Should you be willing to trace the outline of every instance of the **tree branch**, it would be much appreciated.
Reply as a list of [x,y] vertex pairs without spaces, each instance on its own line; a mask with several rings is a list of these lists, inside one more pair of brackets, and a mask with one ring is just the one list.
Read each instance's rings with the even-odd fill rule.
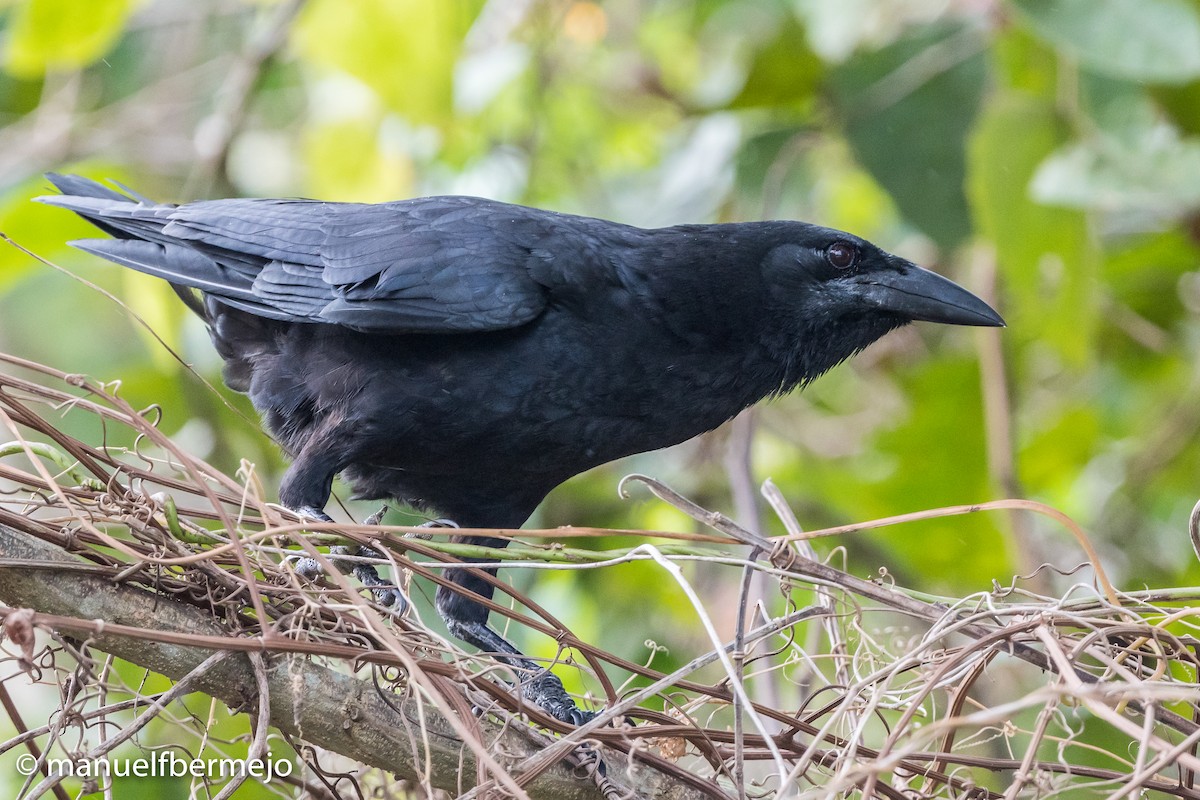
[[[312,744],[395,774],[399,778],[420,782],[427,773],[434,787],[458,792],[475,784],[477,770],[471,751],[453,731],[449,723],[428,705],[418,711],[418,700],[398,696],[383,698],[372,683],[317,664],[300,655],[267,655],[271,726]],[[218,651],[103,631],[106,625],[203,636],[229,636],[228,632],[202,610],[134,586],[117,584],[77,568],[84,563],[40,539],[0,524],[0,601],[11,607],[33,609],[33,624],[89,636],[89,646],[177,680]],[[691,800],[704,794],[606,747],[602,753],[613,786],[627,796],[671,800]],[[249,653],[236,652],[193,681],[193,687],[237,710],[257,708],[258,691]],[[561,761],[527,786],[529,797],[569,800],[594,800],[604,795],[593,780],[576,776]],[[477,722],[483,741],[508,763],[516,763],[538,752],[539,746],[519,730],[483,719]],[[420,745],[414,748],[413,737],[424,724]],[[430,770],[421,761],[427,748]]]

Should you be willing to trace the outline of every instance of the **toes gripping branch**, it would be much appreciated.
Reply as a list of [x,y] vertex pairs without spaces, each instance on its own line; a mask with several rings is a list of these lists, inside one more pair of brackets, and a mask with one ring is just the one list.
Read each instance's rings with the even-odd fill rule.
[[[527,701],[541,708],[560,721],[580,726],[597,715],[579,708],[566,690],[561,680],[546,667],[528,658],[514,645],[486,624],[486,609],[461,595],[451,591],[452,599],[446,602],[447,593],[439,591],[439,609],[444,616],[451,634],[517,670],[520,674],[520,694]],[[329,549],[330,561],[339,571],[353,575],[361,584],[371,590],[378,603],[398,616],[407,612],[410,602],[395,583],[381,578],[375,566],[364,559],[383,560],[383,555],[373,548],[362,546],[334,546]],[[452,569],[446,574],[454,583],[491,598],[491,584],[471,578],[472,570]],[[296,571],[311,581],[324,571],[316,559],[305,557],[297,562]],[[320,522],[334,522],[323,510],[310,506],[295,509],[300,516]],[[435,520],[420,527],[458,527],[447,520]],[[369,525],[379,524],[387,507],[363,521]]]
[[[364,586],[371,590],[377,603],[398,616],[403,615],[410,605],[409,600],[394,582],[383,579],[374,565],[362,559],[383,560],[383,554],[372,548],[364,546],[351,547],[335,546],[329,549],[330,560],[338,570],[352,575]],[[296,570],[302,577],[311,580],[323,573],[322,567],[316,559],[305,557],[296,562]],[[309,507],[295,510],[300,516],[323,522],[335,521],[323,511]],[[363,524],[378,524],[386,508],[368,518]]]

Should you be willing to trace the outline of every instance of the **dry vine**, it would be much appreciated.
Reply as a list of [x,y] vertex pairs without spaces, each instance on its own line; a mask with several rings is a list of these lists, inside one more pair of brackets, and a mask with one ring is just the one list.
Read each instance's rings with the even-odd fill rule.
[[[0,549],[0,618],[5,636],[0,701],[18,733],[0,745],[0,756],[11,751],[99,758],[113,753],[153,719],[173,726],[187,751],[260,753],[283,737],[304,762],[305,770],[271,785],[282,796],[339,797],[385,785],[423,795],[558,797],[981,797],[1126,796],[1148,790],[1197,799],[1200,700],[1194,588],[1118,593],[1088,552],[1098,583],[1077,582],[1061,597],[1039,596],[1014,583],[962,598],[932,598],[879,580],[865,581],[817,559],[805,534],[770,483],[763,490],[789,534],[770,539],[697,507],[649,477],[630,477],[706,526],[708,534],[643,531],[647,544],[605,552],[538,542],[610,535],[614,531],[577,528],[520,531],[521,540],[502,553],[407,534],[415,528],[306,523],[266,501],[249,465],[234,480],[180,449],[156,428],[157,409],[134,410],[113,387],[0,355],[0,430]],[[558,639],[563,669],[581,669],[601,717],[575,730],[522,703],[509,687],[514,675],[485,656],[467,654],[414,619],[385,615],[316,548],[349,540],[379,547],[393,576],[436,582],[459,556],[485,557],[508,568],[599,569],[634,560],[652,560],[687,596],[712,648],[668,675],[580,640],[536,602],[497,582],[517,604],[490,603],[494,613]],[[734,633],[720,632],[681,565],[693,560],[723,566],[744,597],[756,572],[780,593],[774,607],[744,608]],[[250,715],[253,735],[248,744],[211,736],[211,722],[180,699],[199,689]],[[34,720],[19,699],[32,682],[58,688],[58,714]],[[326,729],[304,709],[358,691],[362,704]],[[297,553],[324,560],[332,577],[309,585],[292,569]],[[173,686],[149,691],[112,657],[172,676]],[[45,772],[29,777],[20,796],[66,795],[59,779]],[[240,785],[236,778],[206,790],[226,798]],[[370,729],[389,713],[398,721],[385,732]],[[925,516],[981,510],[975,506],[931,512]],[[785,708],[762,702],[763,697],[788,698]],[[92,429],[88,442],[63,431]],[[995,507],[1032,508],[1010,500]],[[606,775],[589,756],[598,750]]]

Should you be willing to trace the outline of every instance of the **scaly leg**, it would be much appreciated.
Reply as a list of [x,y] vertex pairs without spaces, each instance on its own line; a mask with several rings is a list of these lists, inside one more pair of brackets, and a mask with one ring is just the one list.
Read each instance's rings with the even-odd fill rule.
[[[494,654],[497,659],[520,670],[525,676],[521,681],[521,691],[525,699],[541,707],[557,719],[577,725],[587,722],[596,714],[580,709],[566,691],[560,679],[546,668],[530,659],[511,643],[487,625],[488,609],[471,598],[444,586],[439,586],[436,596],[436,606],[452,635],[484,652]],[[452,582],[488,599],[493,596],[493,586],[472,570],[466,569],[447,570],[446,575]],[[461,537],[459,541],[503,547],[506,541],[479,537]],[[486,569],[487,574],[495,574],[495,569]]]
[[[488,610],[469,596],[460,594],[447,587],[439,586],[436,596],[436,605],[451,634],[527,674],[521,681],[522,695],[561,721],[580,724],[594,717],[593,713],[579,709],[565,690],[560,679],[545,668],[525,656],[514,646],[487,625]],[[329,498],[334,477],[346,464],[348,459],[337,454],[334,450],[318,446],[319,440],[310,443],[296,458],[286,474],[280,488],[280,499],[283,504],[317,520],[332,521],[321,509]],[[350,570],[360,581],[371,587],[380,603],[390,608],[408,600],[393,585],[384,583],[371,565],[353,565]],[[459,568],[446,571],[449,580],[487,599],[493,597],[493,587],[472,569]],[[454,537],[458,541],[500,548],[508,545],[505,540],[488,537]],[[519,526],[532,510],[534,503],[522,514],[513,514],[510,522],[495,520],[491,524]],[[495,514],[481,512],[466,521],[474,522],[477,516],[484,528]],[[311,567],[303,561],[298,571]],[[487,573],[495,575],[495,569],[487,569]]]

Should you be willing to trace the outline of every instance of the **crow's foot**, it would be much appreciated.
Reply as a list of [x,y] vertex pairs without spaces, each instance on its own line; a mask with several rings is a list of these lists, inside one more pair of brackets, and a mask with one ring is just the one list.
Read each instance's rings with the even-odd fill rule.
[[[455,529],[460,526],[452,520],[443,518],[439,518],[424,523],[416,527],[423,529],[446,528],[451,528]],[[428,540],[432,539],[432,535],[424,532],[414,532],[405,534],[405,538],[413,538],[423,540]]]
[[446,618],[447,628],[453,636],[478,648],[482,651],[495,654],[496,659],[515,668],[520,678],[520,690],[522,697],[545,710],[552,716],[561,721],[579,725],[591,720],[596,714],[578,708],[563,686],[562,681],[547,668],[530,659],[511,643],[484,623],[476,620],[466,620]]
[[[537,674],[522,683],[522,694],[526,699],[542,708],[557,719],[578,726],[585,724],[598,716],[598,712],[591,712],[579,708],[567,693],[560,679],[547,669],[541,669]],[[575,753],[582,765],[594,765],[594,769],[602,776],[606,775],[607,768],[603,760],[590,744],[584,743],[578,746]]]
[[540,669],[538,673],[521,684],[522,694],[526,699],[542,708],[555,718],[576,725],[582,725],[596,717],[597,713],[580,709],[566,691],[560,679],[547,669]]
[[[361,558],[383,559],[383,555],[373,548],[362,546],[353,549],[334,545],[329,552],[331,561],[338,570],[350,573],[372,592],[377,602],[397,616],[403,615],[410,604],[403,592],[392,582],[382,579],[374,565],[344,557],[353,556]],[[301,557],[296,564],[296,572],[311,581],[324,572],[318,561],[310,557]],[[333,522],[332,518],[321,510],[310,507],[303,507],[295,510],[299,515],[323,522]],[[365,520],[364,524],[377,525],[387,510],[385,506]]]
[[[372,591],[377,602],[397,616],[403,615],[409,606],[409,601],[395,583],[381,578],[374,565],[360,561],[354,561],[335,559],[333,563],[341,570],[351,572],[361,583]],[[360,557],[383,560],[384,555],[371,547],[357,547],[352,553],[348,548],[330,548],[331,558],[340,555],[352,555]]]

